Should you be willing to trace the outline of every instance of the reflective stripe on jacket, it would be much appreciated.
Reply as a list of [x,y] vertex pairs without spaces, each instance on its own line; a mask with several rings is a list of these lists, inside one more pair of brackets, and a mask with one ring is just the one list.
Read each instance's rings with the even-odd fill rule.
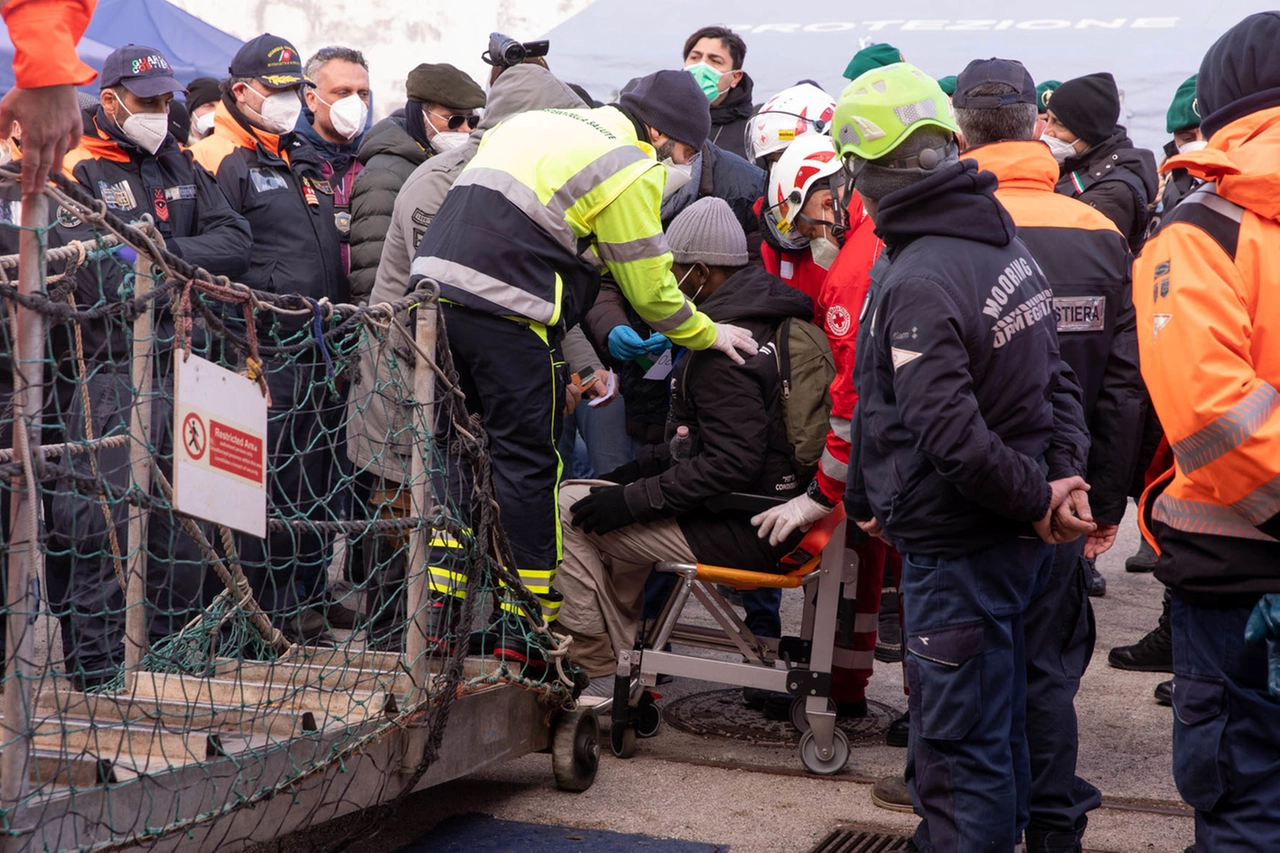
[[413,265],[411,281],[424,276],[440,281],[442,298],[485,312],[519,317],[548,325],[576,323],[595,299],[602,265],[610,270],[627,299],[650,326],[680,344],[703,350],[715,341],[714,325],[681,294],[670,271],[672,257],[661,227],[659,211],[665,177],[648,144],[639,141],[630,119],[613,106],[592,110],[545,110],[517,115],[485,135],[477,155],[458,177],[424,237]]
[[[1174,453],[1176,469],[1172,482],[1154,502],[1153,520],[1178,531],[1266,543],[1271,560],[1232,560],[1227,568],[1208,569],[1191,554],[1177,556],[1165,582],[1184,587],[1212,573],[1215,591],[1279,590],[1280,521],[1280,329],[1280,189],[1280,106],[1251,114],[1216,131],[1205,150],[1169,159],[1164,169],[1184,168],[1208,182],[1177,205],[1135,263],[1133,279],[1143,377]],[[1211,548],[1236,548],[1224,539]]]

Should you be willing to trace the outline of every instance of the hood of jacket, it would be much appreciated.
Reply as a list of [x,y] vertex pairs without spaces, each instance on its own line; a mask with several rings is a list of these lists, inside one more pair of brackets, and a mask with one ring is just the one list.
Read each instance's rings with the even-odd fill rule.
[[1128,137],[1125,126],[1117,125],[1111,136],[1106,140],[1067,160],[1061,165],[1060,176],[1064,177],[1076,171],[1092,171],[1108,159],[1113,159],[1115,166],[1125,167],[1142,179],[1147,191],[1148,200],[1156,198],[1159,186],[1159,180],[1154,155],[1145,149],[1137,149]]
[[915,239],[926,236],[942,236],[971,240],[1001,247],[1009,244],[1015,236],[1015,227],[1008,213],[994,196],[998,178],[989,171],[980,171],[975,161],[967,159],[945,167],[917,184],[889,194],[880,200],[876,217],[876,233],[885,243],[891,257]]
[[1226,199],[1268,219],[1280,221],[1280,171],[1276,168],[1280,160],[1280,105],[1253,113],[1226,124],[1213,135],[1204,149],[1170,158],[1162,167],[1162,172],[1182,168],[1195,177],[1216,182],[1219,194]]
[[398,110],[387,118],[375,124],[364,137],[356,158],[366,166],[373,157],[382,154],[388,154],[405,160],[417,165],[427,159],[428,152],[413,139],[406,130],[406,121],[403,110]]
[[428,169],[452,172],[461,169],[474,157],[484,133],[506,119],[523,112],[545,109],[580,109],[586,106],[575,92],[546,69],[534,64],[522,64],[505,70],[491,88],[483,117],[465,145],[429,158],[425,163]]
[[798,317],[808,321],[813,315],[813,304],[809,297],[758,266],[752,265],[743,268],[728,278],[721,287],[697,308],[715,321],[730,323],[757,320],[772,324],[788,317]]
[[752,98],[753,94],[753,81],[749,75],[744,72],[742,77],[737,86],[727,92],[723,101],[717,105],[712,105],[710,109],[712,125],[723,125],[750,118],[753,112]]
[[1047,145],[1038,140],[1006,141],[988,144],[971,149],[961,154],[962,158],[975,160],[979,169],[988,171],[996,175],[1000,188],[1054,192],[1059,175],[1059,165],[1053,157]]

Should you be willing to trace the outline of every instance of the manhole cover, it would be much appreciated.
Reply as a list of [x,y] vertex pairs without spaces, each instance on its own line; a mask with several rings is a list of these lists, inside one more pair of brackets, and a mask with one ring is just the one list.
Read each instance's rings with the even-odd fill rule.
[[[694,694],[666,703],[663,709],[664,719],[675,728],[689,733],[722,737],[759,744],[788,746],[798,744],[800,735],[789,721],[776,721],[765,718],[762,712],[748,708],[743,704],[741,689],[727,689]],[[867,714],[864,718],[838,720],[837,725],[845,732],[851,744],[865,743],[882,740],[889,724],[900,713],[885,705],[869,700]]]
[[906,836],[882,832],[851,829],[834,830],[828,837],[814,848],[810,853],[907,853],[916,849],[908,845],[910,839]]

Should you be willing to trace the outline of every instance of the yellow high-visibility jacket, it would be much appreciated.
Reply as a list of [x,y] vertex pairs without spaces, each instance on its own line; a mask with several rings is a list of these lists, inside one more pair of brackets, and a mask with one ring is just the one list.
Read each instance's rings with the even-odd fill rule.
[[590,110],[543,110],[516,115],[487,132],[473,161],[461,172],[423,238],[411,270],[411,284],[426,276],[440,282],[442,298],[478,310],[548,325],[574,325],[595,300],[601,268],[607,268],[644,321],[679,345],[704,350],[715,341],[715,324],[682,295],[670,270],[672,260],[659,217],[666,176],[651,146],[639,139],[631,119],[613,106]]

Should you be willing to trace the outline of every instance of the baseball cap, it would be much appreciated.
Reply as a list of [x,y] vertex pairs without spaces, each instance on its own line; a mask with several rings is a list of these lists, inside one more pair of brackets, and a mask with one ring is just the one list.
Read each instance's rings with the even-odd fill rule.
[[[964,109],[993,109],[1017,103],[1035,104],[1037,100],[1036,88],[1033,79],[1022,63],[1014,60],[992,58],[985,60],[972,60],[957,77],[955,92],[952,97],[953,107]],[[975,88],[989,83],[1002,83],[1014,88],[1014,93],[1002,95],[970,95]]]
[[105,89],[120,85],[139,98],[149,98],[172,92],[185,92],[184,88],[173,75],[173,71],[167,59],[155,48],[130,43],[111,52],[104,61],[100,77],[100,88]]
[[233,58],[229,68],[229,75],[234,78],[253,78],[273,89],[283,89],[309,82],[304,75],[302,60],[296,48],[287,40],[269,33],[265,33],[244,44]]

